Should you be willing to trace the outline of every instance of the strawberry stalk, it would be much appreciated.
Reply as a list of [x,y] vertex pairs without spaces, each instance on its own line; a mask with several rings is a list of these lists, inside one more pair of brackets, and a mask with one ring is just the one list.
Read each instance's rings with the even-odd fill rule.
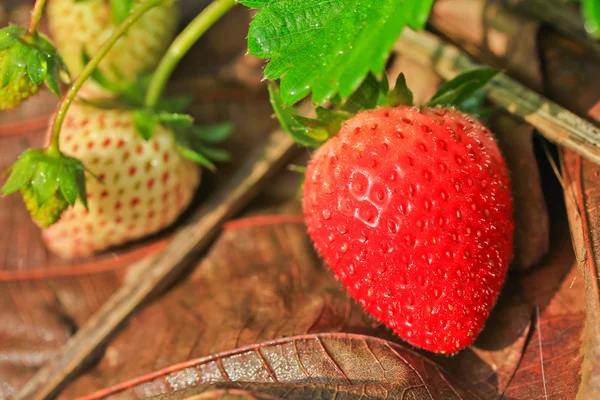
[[235,0],[216,0],[205,8],[184,30],[175,40],[170,46],[153,76],[148,89],[145,100],[145,106],[150,109],[154,108],[159,101],[165,86],[177,65],[189,50],[207,30],[236,4]]
[[32,13],[28,30],[28,34],[32,36],[37,33],[39,23],[41,19],[45,5],[47,0],[36,0]]
[[54,119],[52,127],[52,135],[48,151],[49,154],[60,155],[59,144],[59,137],[61,129],[69,108],[75,99],[77,94],[87,79],[91,76],[102,60],[120,38],[126,33],[129,28],[149,10],[161,4],[167,0],[147,0],[132,12],[119,26],[105,43],[95,56],[91,59],[75,82],[74,82],[69,91],[62,101]]

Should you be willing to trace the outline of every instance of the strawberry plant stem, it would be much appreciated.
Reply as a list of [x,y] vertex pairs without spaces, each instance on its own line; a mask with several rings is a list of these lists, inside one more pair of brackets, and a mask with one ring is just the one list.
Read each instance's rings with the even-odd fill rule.
[[37,32],[38,26],[42,16],[45,5],[47,0],[36,0],[32,13],[28,30],[28,35],[33,35]]
[[171,45],[165,54],[151,80],[145,100],[146,107],[153,108],[158,102],[166,84],[176,66],[198,39],[218,20],[236,4],[235,0],[216,0],[208,6],[196,17],[175,40]]
[[113,46],[141,16],[151,9],[166,1],[167,0],[146,0],[135,9],[118,27],[93,58],[89,61],[60,104],[52,125],[52,136],[48,151],[51,154],[59,154],[59,139],[60,131],[68,110],[70,106],[73,102],[78,92],[85,82],[90,76]]

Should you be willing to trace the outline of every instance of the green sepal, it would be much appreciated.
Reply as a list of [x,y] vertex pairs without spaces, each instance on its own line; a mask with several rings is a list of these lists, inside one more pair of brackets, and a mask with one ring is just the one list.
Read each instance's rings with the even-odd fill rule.
[[[95,68],[90,77],[103,88],[116,93],[120,92],[123,88],[116,82],[114,82],[109,79],[102,73],[100,69]],[[91,60],[91,58],[87,52],[84,47],[81,53],[81,57],[82,65],[87,65]]]
[[453,106],[458,107],[476,93],[483,89],[500,71],[488,68],[479,68],[464,73],[443,84],[426,105],[430,107],[437,106]]
[[34,149],[30,149],[25,151],[9,169],[10,174],[7,180],[1,189],[2,193],[5,195],[9,195],[18,191],[23,187],[30,184],[32,178],[37,166],[37,163],[43,153],[41,150]]
[[414,104],[413,94],[407,86],[406,79],[402,72],[398,77],[394,89],[388,93],[387,98],[386,105],[394,107],[402,105],[413,106]]
[[353,94],[345,101],[341,107],[341,110],[352,113],[356,113],[363,110],[372,109],[378,106],[384,105],[387,99],[387,95],[389,91],[389,87],[387,78],[384,74],[384,79],[378,80],[374,74],[369,73],[363,82]]
[[182,156],[199,164],[204,166],[212,171],[217,170],[213,162],[227,162],[232,158],[229,152],[215,146],[228,138],[232,131],[234,125],[227,123],[204,126],[187,126],[180,122],[169,126],[173,131],[178,144],[178,148]]
[[129,15],[136,4],[135,0],[110,0],[110,5],[112,17],[113,21],[116,26],[120,25]]
[[230,137],[233,131],[233,125],[230,123],[223,123],[219,124],[198,126],[193,126],[193,134],[198,137],[200,141],[209,144],[216,144],[224,142],[228,138]]
[[53,162],[50,162],[43,160],[38,163],[31,182],[31,185],[38,205],[42,205],[58,190],[58,172],[59,166]]
[[0,87],[4,88],[24,75],[27,70],[27,58],[29,54],[29,50],[28,48],[17,43],[5,50],[5,53],[2,62],[1,78]]
[[15,25],[10,25],[0,30],[0,51],[8,48],[18,41],[19,35],[23,30],[23,29]]
[[48,71],[48,65],[47,60],[39,55],[37,51],[32,51],[29,55],[27,65],[27,72],[31,80],[34,84],[39,86],[43,83],[45,78]]
[[140,136],[145,140],[151,139],[154,134],[157,124],[157,119],[155,114],[148,110],[143,109],[139,110],[132,110],[133,120],[133,124],[135,129]]
[[10,169],[10,175],[1,191],[5,196],[21,190],[27,207],[35,221],[42,226],[48,226],[57,221],[64,210],[69,206],[73,206],[78,198],[87,209],[87,204],[85,180],[85,166],[78,160],[50,150],[29,149],[20,156]]
[[53,44],[41,34],[28,35],[24,28],[12,25],[0,30],[0,49],[2,62],[0,66],[0,86],[4,88],[22,77],[27,76],[35,86],[40,86],[44,81],[55,95],[59,96],[59,84],[62,72],[68,78],[68,70]]
[[308,134],[309,129],[296,119],[296,113],[293,106],[286,106],[283,102],[280,95],[279,88],[274,84],[269,84],[268,88],[271,104],[277,118],[283,130],[292,136],[293,139],[298,143],[302,145],[316,148],[322,143],[316,140]]
[[[306,146],[316,147],[339,132],[343,123],[357,113],[366,110],[373,109],[379,106],[395,107],[400,105],[413,106],[414,99],[403,74],[399,75],[394,88],[390,90],[386,74],[379,79],[373,74],[369,74],[354,94],[344,101],[340,96],[333,96],[332,101],[332,110],[321,107],[315,108],[317,118],[308,118],[298,115],[292,106],[286,108],[279,95],[278,87],[274,84],[269,85],[271,103],[282,128],[287,132],[299,143]],[[486,94],[484,88],[499,72],[488,68],[481,68],[464,73],[442,85],[438,91],[426,106],[431,107],[437,106],[454,107],[477,117],[483,117],[491,111],[483,107]]]
[[178,150],[183,157],[189,160],[197,163],[205,167],[214,173],[216,170],[216,166],[207,158],[203,155],[197,152],[186,146],[179,144],[177,147]]
[[315,111],[317,116],[315,119],[307,118],[299,116],[295,116],[294,118],[309,129],[308,135],[312,138],[320,142],[322,142],[336,135],[339,131],[344,121],[346,121],[353,116],[349,113],[331,110],[321,107],[317,107]]

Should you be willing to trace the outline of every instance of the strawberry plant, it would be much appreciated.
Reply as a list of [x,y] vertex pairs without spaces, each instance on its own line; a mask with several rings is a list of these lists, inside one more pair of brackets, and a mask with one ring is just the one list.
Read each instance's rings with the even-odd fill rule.
[[[271,102],[282,127],[303,145],[318,148],[306,169],[303,204],[308,231],[317,249],[353,297],[369,312],[409,343],[436,353],[455,353],[470,344],[482,329],[499,294],[512,256],[512,201],[506,164],[491,133],[473,115],[482,113],[482,88],[497,72],[486,69],[469,72],[443,85],[424,108],[414,108],[412,96],[402,75],[391,92],[383,72],[392,44],[406,25],[416,28],[424,26],[431,2],[356,3],[356,8],[345,8],[341,2],[313,4],[314,12],[304,13],[307,5],[282,1],[246,2],[247,6],[262,7],[250,26],[249,47],[251,53],[270,60],[265,70],[266,79],[280,78],[280,86],[270,86]],[[291,106],[311,92],[317,118],[311,119],[298,116]],[[359,28],[366,21],[375,25],[367,31]],[[467,111],[470,115],[457,111],[454,107]],[[321,107],[328,100],[332,106]]]
[[[315,247],[353,298],[369,313],[410,344],[434,353],[454,354],[472,343],[482,330],[501,291],[513,253],[513,204],[509,171],[492,133],[479,121],[490,112],[483,108],[486,86],[498,72],[485,68],[472,70],[442,85],[426,104],[417,106],[402,74],[391,89],[385,71],[393,45],[404,28],[423,29],[434,1],[343,1],[241,0],[241,4],[258,11],[249,27],[248,52],[268,61],[264,71],[273,110],[281,125],[299,144],[315,149],[305,172],[302,202],[307,229]],[[69,69],[76,79],[64,97],[49,128],[47,148],[27,150],[15,163],[2,190],[5,195],[20,191],[32,216],[41,227],[48,247],[63,258],[80,257],[149,235],[171,224],[189,205],[202,178],[196,163],[214,171],[214,162],[228,161],[229,154],[216,146],[231,132],[228,124],[198,127],[186,112],[185,99],[163,97],[164,88],[176,65],[204,32],[234,5],[233,0],[215,0],[169,45],[175,30],[176,8],[171,0],[126,1],[58,0],[49,4],[49,20],[58,50],[35,30],[40,11],[34,13],[30,30],[14,26],[3,29],[0,41],[4,108],[12,107],[36,92],[44,80],[57,95],[59,75]],[[314,119],[297,113],[294,105],[308,97],[314,106]],[[79,93],[91,77],[110,97],[93,90]],[[79,32],[73,27],[89,20],[88,29]],[[584,5],[589,18],[594,13],[590,1]],[[36,10],[42,10],[45,1],[39,1]]]
[[[498,295],[512,252],[512,206],[506,165],[489,131],[472,117],[447,107],[455,106],[474,114],[480,112],[481,89],[496,73],[490,70],[476,70],[445,84],[423,109],[413,109],[412,96],[402,75],[391,92],[383,73],[391,48],[404,27],[423,28],[433,2],[358,2],[351,8],[341,2],[242,1],[245,6],[260,8],[249,29],[249,50],[253,54],[270,60],[265,70],[266,79],[280,79],[280,86],[270,85],[271,103],[283,127],[300,143],[318,149],[306,171],[304,208],[309,232],[318,250],[354,297],[370,312],[409,342],[434,352],[453,353],[470,344],[481,330]],[[95,6],[111,12],[110,24],[122,24],[100,48],[87,40],[67,40],[64,23],[55,24],[57,42],[73,71],[82,70],[75,60],[86,65],[63,101],[49,132],[49,148],[27,151],[14,166],[3,191],[6,195],[20,190],[33,217],[45,229],[44,236],[50,249],[65,257],[80,256],[147,235],[169,225],[188,205],[200,180],[199,172],[189,164],[188,159],[212,168],[211,160],[226,161],[227,154],[211,146],[226,136],[227,127],[199,128],[171,100],[161,99],[162,90],[175,65],[199,36],[234,3],[219,0],[198,16],[175,41],[152,77],[143,80],[140,72],[149,66],[126,61],[123,41],[135,35],[145,16],[170,2],[151,0],[139,4],[111,2],[109,10],[104,2],[89,0],[83,2],[55,1],[50,11],[51,22],[68,9],[88,20]],[[117,94],[123,107],[115,109],[113,101],[86,99],[87,104],[72,104],[79,89],[91,75],[100,85]],[[312,119],[295,115],[292,105],[311,93],[318,118]],[[129,72],[113,74],[126,67]],[[360,29],[369,22],[371,29]]]
[[[214,170],[213,161],[228,161],[228,153],[216,147],[230,132],[229,124],[207,127],[195,126],[193,119],[182,112],[188,104],[184,99],[169,99],[162,96],[163,89],[174,68],[190,47],[220,16],[234,5],[233,0],[219,0],[203,12],[181,33],[150,79],[140,73],[153,65],[150,61],[160,57],[162,45],[152,45],[144,50],[143,65],[134,63],[127,59],[131,45],[124,44],[124,39],[138,42],[136,36],[149,34],[144,27],[144,16],[154,23],[163,12],[170,15],[164,19],[174,20],[174,2],[167,0],[148,0],[138,3],[111,2],[112,24],[121,23],[115,28],[102,27],[110,37],[99,47],[95,44],[88,49],[89,40],[62,43],[62,52],[69,55],[68,62],[79,75],[62,101],[48,130],[48,145],[45,149],[27,150],[10,169],[10,174],[1,191],[6,195],[20,191],[33,218],[44,230],[44,237],[50,249],[64,257],[82,256],[153,233],[169,225],[187,208],[200,181],[200,173],[194,162]],[[30,63],[26,69],[15,57],[27,55],[32,63],[45,56],[54,74],[47,76],[53,88],[58,91],[55,76],[60,57],[51,57],[25,44],[27,37],[34,37],[48,49],[54,48],[33,29],[28,33],[17,27],[8,27],[3,41],[10,61],[4,62],[3,76],[7,77],[4,96],[10,101],[25,78],[38,83],[44,76]],[[102,94],[97,99],[91,91],[82,99],[77,98],[78,92],[91,76],[118,97],[109,100]],[[78,19],[95,19],[94,7],[106,8],[104,2],[93,0],[69,5],[71,11],[84,13]],[[61,37],[72,34],[61,15],[57,38],[61,49]],[[52,3],[50,17],[59,19],[53,12],[67,6],[57,1]],[[168,43],[169,34],[156,32],[155,40]],[[38,22],[41,15],[40,10],[31,17]],[[41,10],[46,2],[38,1],[36,9]],[[76,59],[86,63],[83,69],[76,63]],[[174,21],[160,25],[165,30]]]

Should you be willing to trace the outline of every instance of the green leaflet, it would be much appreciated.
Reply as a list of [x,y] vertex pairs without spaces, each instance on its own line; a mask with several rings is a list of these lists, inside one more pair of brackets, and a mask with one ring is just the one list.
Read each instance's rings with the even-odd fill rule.
[[261,8],[250,26],[248,43],[250,54],[270,60],[264,72],[267,79],[281,79],[280,93],[283,104],[293,104],[312,92],[313,101],[317,104],[322,104],[338,93],[343,97],[348,97],[358,88],[369,72],[381,74],[393,45],[405,26],[409,25],[415,28],[422,28],[431,9],[433,0],[376,0],[242,0],[242,4],[254,8]]
[[584,17],[585,21],[585,28],[588,33],[596,38],[600,38],[600,0],[583,0],[582,9],[582,13]]
[[443,84],[429,101],[427,106],[454,106],[460,109],[462,104],[469,100],[469,98],[484,88],[498,73],[498,71],[490,68],[480,68],[466,72]]

